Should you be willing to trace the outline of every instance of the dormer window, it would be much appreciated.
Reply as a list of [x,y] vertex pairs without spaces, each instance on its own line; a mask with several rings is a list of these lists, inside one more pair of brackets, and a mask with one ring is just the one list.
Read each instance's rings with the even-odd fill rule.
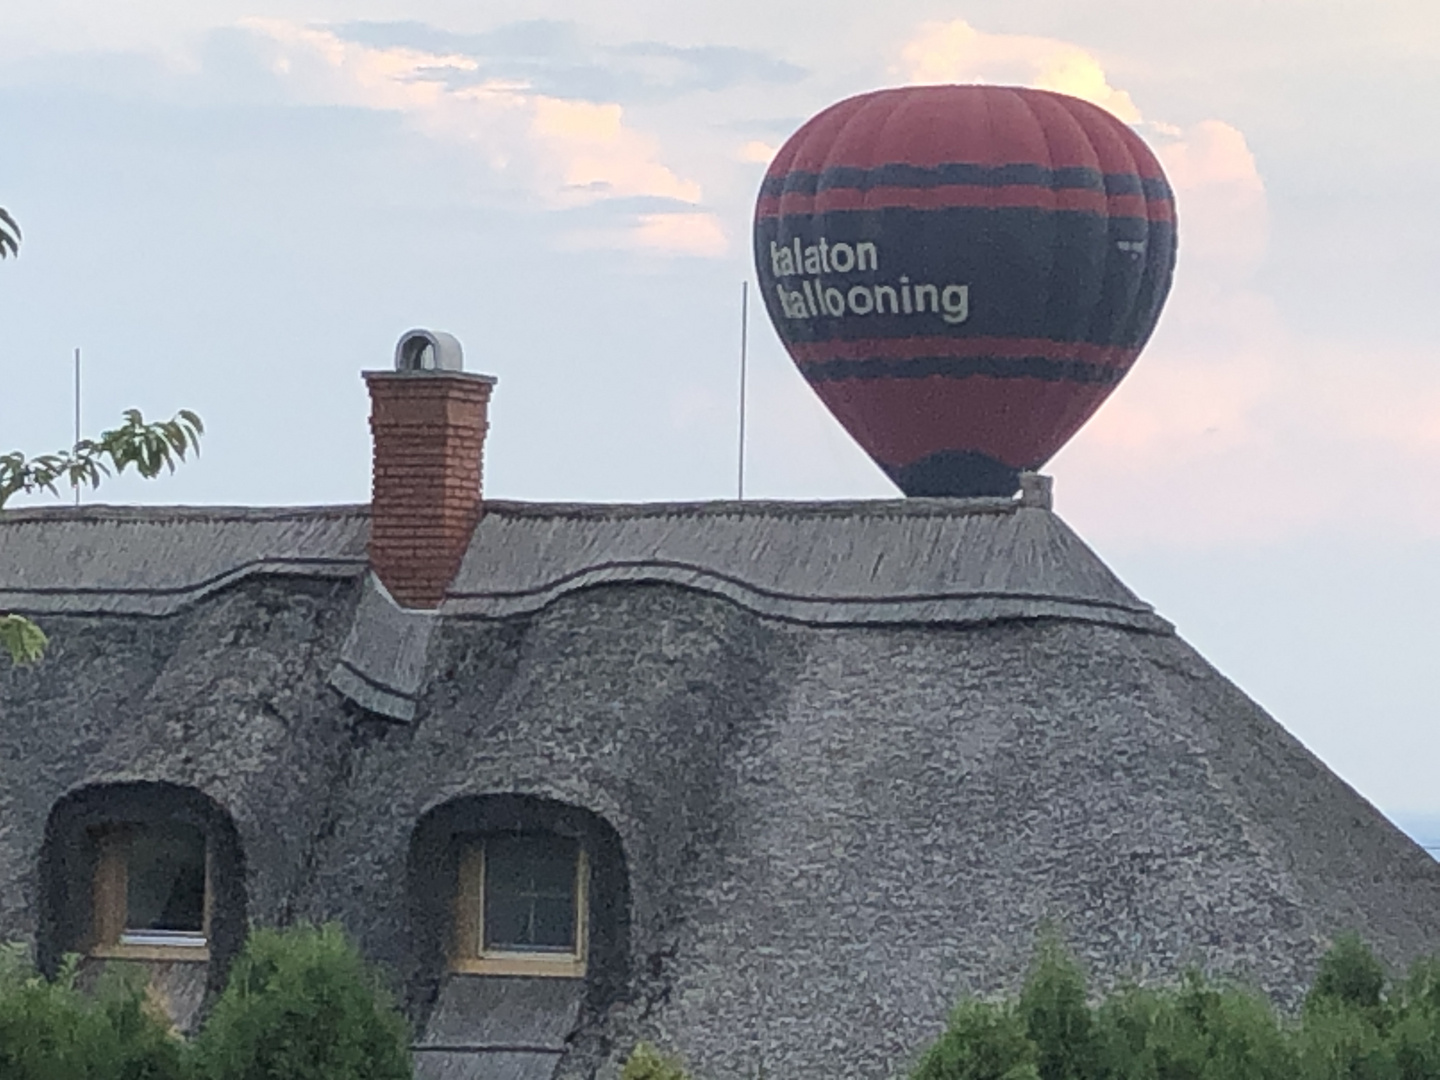
[[461,856],[454,966],[457,971],[479,974],[580,977],[585,974],[587,927],[588,862],[584,848],[577,839],[550,833],[513,833],[484,836],[467,845]]
[[110,958],[158,960],[207,960],[209,956],[210,876],[206,840],[200,828],[180,823],[157,823],[142,825],[114,825],[95,831],[99,857],[95,863],[92,955]]

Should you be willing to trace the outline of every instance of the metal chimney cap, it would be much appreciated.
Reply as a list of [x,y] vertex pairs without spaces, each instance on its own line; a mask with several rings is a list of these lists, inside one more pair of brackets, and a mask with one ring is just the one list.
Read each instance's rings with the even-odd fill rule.
[[433,371],[446,372],[463,372],[463,350],[457,338],[445,332],[416,328],[407,332],[400,337],[395,349],[395,368],[397,372]]

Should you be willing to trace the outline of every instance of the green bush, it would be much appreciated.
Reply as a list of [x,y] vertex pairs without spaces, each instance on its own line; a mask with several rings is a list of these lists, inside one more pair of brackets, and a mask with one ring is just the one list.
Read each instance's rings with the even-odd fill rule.
[[1420,962],[1401,986],[1389,987],[1383,967],[1356,936],[1341,938],[1322,961],[1298,1023],[1281,1019],[1264,997],[1238,988],[1212,985],[1194,971],[1177,987],[1160,990],[1129,987],[1094,1005],[1088,1002],[1084,979],[1076,964],[1048,934],[1042,941],[1017,1004],[963,1001],[955,1010],[943,1035],[929,1047],[912,1073],[913,1080],[1355,1080],[1440,1080],[1440,961]]
[[407,1024],[391,1006],[373,974],[338,926],[254,931],[232,967],[227,986],[192,1046],[195,1080],[408,1080],[411,1074]]
[[1385,1043],[1395,1076],[1400,1080],[1440,1080],[1440,960],[1431,959],[1415,965],[1406,981],[1386,998],[1384,1014],[1389,1025],[1385,1034]]
[[1055,934],[1047,932],[1042,938],[1019,1001],[1019,1014],[1024,1023],[1026,1034],[1036,1048],[1036,1065],[1040,1080],[1086,1080],[1097,1075],[1100,1066],[1099,1049],[1092,1012],[1087,1003],[1084,977],[1075,961],[1064,949]]
[[77,960],[70,957],[55,980],[47,980],[35,973],[23,946],[0,945],[0,1077],[4,1080],[184,1080],[185,1064],[182,1045],[170,1032],[168,1024],[149,1003],[142,983],[113,976],[103,980],[94,994],[82,994],[75,986]]
[[1338,1007],[1371,1013],[1379,1023],[1387,981],[1383,966],[1357,935],[1351,933],[1340,936],[1321,961],[1312,987],[1306,998],[1305,1006],[1307,1011],[1329,1012]]
[[913,1080],[1038,1080],[1036,1046],[1027,1035],[1024,1021],[1011,1005],[963,999],[952,1012],[946,1030],[926,1052],[912,1074]]
[[624,1065],[621,1072],[621,1080],[689,1080],[688,1074],[679,1058],[663,1054],[652,1044],[643,1041],[638,1043]]
[[1210,986],[1198,973],[1191,972],[1178,989],[1160,992],[1132,989],[1115,994],[1100,1007],[1098,1018],[1101,1033],[1103,1070],[1092,1075],[1121,1080],[1291,1080],[1296,1076],[1297,1062],[1289,1031],[1282,1027],[1266,999],[1235,988]]

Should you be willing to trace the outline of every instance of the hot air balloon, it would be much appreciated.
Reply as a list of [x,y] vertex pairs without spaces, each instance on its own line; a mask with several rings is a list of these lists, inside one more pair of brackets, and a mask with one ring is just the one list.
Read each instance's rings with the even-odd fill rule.
[[818,114],[788,139],[766,173],[756,207],[754,241],[760,290],[775,328],[804,377],[851,435],[908,496],[1011,495],[1018,487],[1018,472],[1039,468],[1078,430],[1129,370],[1155,326],[1172,278],[1177,248],[1173,194],[1153,153],[1129,127],[1099,107],[1066,95],[1023,88],[959,85],[886,89],[847,99]]

